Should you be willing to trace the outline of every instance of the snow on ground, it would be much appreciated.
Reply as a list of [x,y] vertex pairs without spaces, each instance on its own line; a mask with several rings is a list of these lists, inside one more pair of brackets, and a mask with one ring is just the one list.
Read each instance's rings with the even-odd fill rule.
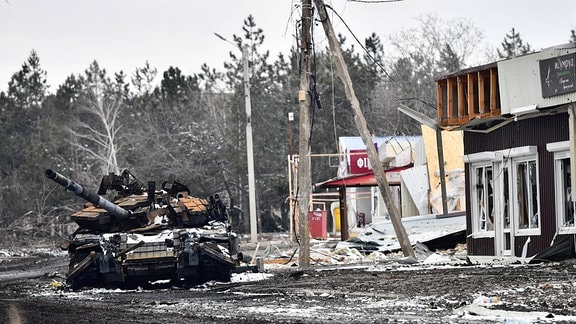
[[[345,299],[346,309],[334,309],[323,301],[341,299],[342,292],[320,287],[310,288],[303,287],[299,290],[292,290],[284,293],[251,291],[243,292],[213,289],[227,284],[212,281],[188,290],[197,292],[215,291],[219,294],[233,294],[245,299],[254,301],[236,305],[239,314],[250,314],[258,318],[280,314],[285,318],[298,318],[303,321],[324,318],[350,318],[353,322],[361,312],[373,311],[394,314],[400,309],[409,316],[411,312],[416,316],[424,309],[428,312],[428,316],[446,316],[446,311],[452,313],[445,320],[480,322],[529,323],[576,322],[576,316],[552,314],[540,311],[513,311],[493,308],[498,305],[525,306],[512,309],[530,309],[530,305],[519,304],[513,297],[519,293],[534,293],[534,300],[539,298],[539,293],[553,294],[555,289],[570,291],[576,290],[576,284],[568,280],[564,282],[551,282],[544,292],[541,287],[525,287],[513,287],[492,291],[485,291],[467,300],[452,298],[448,295],[418,295],[400,299],[386,295],[386,292],[354,291],[346,292]],[[368,272],[412,271],[431,269],[461,268],[463,266],[451,264],[455,256],[441,253],[433,253],[421,260],[410,260],[398,254],[386,255],[380,252],[374,252],[368,255],[363,255],[353,248],[326,249],[316,255],[336,262],[312,268],[318,272],[336,269],[355,269]],[[56,297],[64,299],[91,301],[105,301],[111,294],[118,295],[138,293],[150,294],[150,290],[138,289],[132,290],[110,289],[88,289],[77,292],[59,289],[57,285],[48,286],[34,295],[40,297]],[[206,313],[212,313],[224,321],[230,318],[228,314],[218,312],[222,304],[216,301],[205,300],[199,305],[194,300],[182,298],[170,301],[156,300],[150,310],[154,312],[187,311],[197,310]],[[232,283],[247,283],[274,278],[275,274],[271,271],[263,273],[247,273],[233,274]],[[498,267],[523,267],[520,265],[467,265],[471,268]],[[275,270],[297,270],[290,264],[273,264]],[[306,307],[294,302],[294,295],[305,296]],[[158,292],[167,292],[171,288],[165,288]],[[337,263],[334,258],[341,258]]]
[[[148,291],[141,288],[133,289],[118,289],[95,288],[80,290],[81,291],[64,290],[60,289],[62,282],[54,280],[36,294],[33,294],[37,296],[50,296],[57,295],[64,298],[69,298],[91,300],[101,300],[104,295],[112,293],[120,294],[125,293],[143,292]],[[268,279],[274,276],[272,273],[258,273],[247,272],[243,273],[236,273],[232,274],[231,283],[243,283],[254,282]],[[201,285],[188,289],[192,291],[197,290],[206,290],[212,287],[225,284],[225,283],[215,281],[211,281]],[[167,285],[170,281],[158,281],[151,283],[154,285]]]
[[[0,258],[26,257],[33,255],[42,255],[59,256],[63,256],[67,255],[67,251],[59,249],[52,248],[46,247],[38,247],[40,248],[17,249],[0,249]],[[1,258],[0,261],[1,263]]]
[[231,280],[231,282],[235,283],[244,282],[251,282],[264,280],[273,277],[273,274],[269,273],[259,273],[245,272],[243,273],[233,274]]

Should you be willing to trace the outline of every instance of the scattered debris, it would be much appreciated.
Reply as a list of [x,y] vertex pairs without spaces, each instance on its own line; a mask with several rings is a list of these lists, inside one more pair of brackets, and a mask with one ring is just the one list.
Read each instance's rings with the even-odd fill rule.
[[475,305],[486,307],[490,307],[496,305],[502,305],[503,303],[499,297],[498,296],[488,297],[484,296],[480,296],[474,300],[472,304]]

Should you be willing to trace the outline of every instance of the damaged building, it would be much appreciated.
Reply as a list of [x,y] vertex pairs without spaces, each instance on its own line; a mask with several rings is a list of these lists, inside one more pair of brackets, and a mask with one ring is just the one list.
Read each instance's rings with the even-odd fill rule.
[[[432,247],[451,246],[464,241],[465,229],[465,219],[463,211],[465,205],[462,154],[462,135],[457,132],[444,132],[443,136],[444,146],[453,148],[446,156],[445,163],[448,205],[445,213],[443,209],[435,131],[423,125],[422,136],[374,137],[374,144],[377,149],[381,163],[385,166],[385,175],[391,190],[393,202],[400,212],[403,224],[413,242],[430,242],[446,236],[446,239]],[[390,217],[372,170],[369,166],[365,146],[360,137],[341,137],[339,143],[341,154],[337,177],[316,184],[312,202],[316,210],[323,210],[331,221],[327,224],[330,232],[340,236],[343,242],[350,239],[356,248],[363,250],[376,244],[381,252],[392,252],[400,249]],[[318,217],[311,217],[311,233],[313,238],[326,238],[326,234],[318,231],[314,220]]]
[[480,255],[532,257],[548,249],[556,242],[568,240],[569,254],[573,254],[576,225],[574,221],[574,191],[575,154],[574,132],[576,105],[576,77],[575,73],[576,49],[573,43],[468,69],[437,79],[438,99],[438,126],[445,130],[463,130],[464,149],[466,204],[467,246],[469,255]]

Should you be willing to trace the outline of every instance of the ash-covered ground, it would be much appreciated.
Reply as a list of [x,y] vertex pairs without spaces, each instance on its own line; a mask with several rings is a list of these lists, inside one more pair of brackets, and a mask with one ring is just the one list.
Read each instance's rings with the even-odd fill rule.
[[576,262],[570,261],[532,265],[522,264],[500,265],[449,265],[403,262],[401,258],[387,258],[354,264],[314,266],[302,271],[292,265],[270,266],[267,273],[234,275],[231,283],[212,282],[188,289],[175,288],[163,284],[131,290],[109,289],[83,289],[75,292],[62,284],[67,269],[68,257],[65,253],[38,250],[0,256],[0,322],[5,323],[300,323],[381,323],[412,322],[417,323],[556,322],[571,322],[576,320]]

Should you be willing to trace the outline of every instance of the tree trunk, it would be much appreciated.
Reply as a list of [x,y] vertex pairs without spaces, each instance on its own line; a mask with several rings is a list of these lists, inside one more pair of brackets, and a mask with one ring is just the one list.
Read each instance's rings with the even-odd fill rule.
[[383,166],[380,162],[377,152],[373,144],[373,138],[368,129],[367,124],[354,91],[349,73],[340,48],[338,44],[330,21],[327,14],[323,0],[314,0],[328,40],[331,51],[337,68],[337,72],[344,85],[346,95],[352,106],[354,113],[354,118],[357,128],[366,147],[369,159],[376,179],[385,204],[390,214],[391,220],[393,226],[399,243],[405,256],[409,256],[414,257],[414,252],[401,220],[400,214],[392,199],[391,190],[386,178]]

